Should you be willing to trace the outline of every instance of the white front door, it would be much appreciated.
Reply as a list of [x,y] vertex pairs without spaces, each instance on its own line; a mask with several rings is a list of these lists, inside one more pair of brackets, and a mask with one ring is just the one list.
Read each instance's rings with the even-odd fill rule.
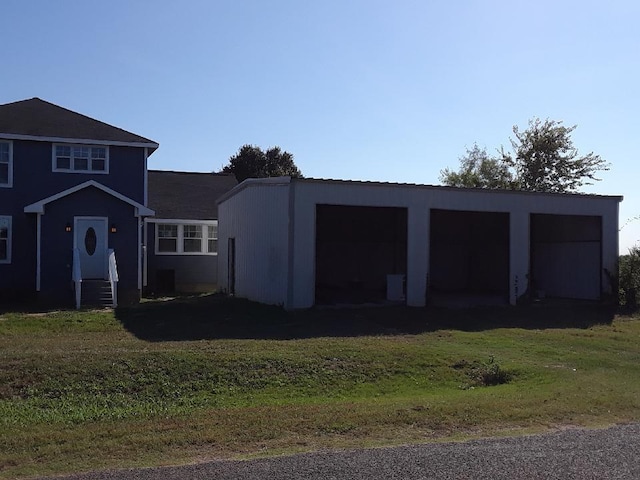
[[106,278],[107,266],[107,218],[101,217],[89,217],[91,218],[75,217],[75,228],[74,247],[79,249],[81,271],[83,279],[102,279]]

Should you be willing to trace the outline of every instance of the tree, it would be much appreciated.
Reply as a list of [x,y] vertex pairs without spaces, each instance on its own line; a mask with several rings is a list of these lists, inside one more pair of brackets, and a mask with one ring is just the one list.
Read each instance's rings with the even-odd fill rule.
[[620,303],[625,305],[631,310],[637,309],[637,300],[640,289],[640,246],[634,246],[629,249],[629,254],[619,256],[619,296]]
[[528,191],[565,192],[575,191],[584,185],[590,185],[594,181],[600,181],[595,175],[598,171],[609,170],[609,164],[599,156],[592,152],[584,156],[579,156],[578,151],[573,145],[571,134],[577,126],[567,127],[563,126],[561,121],[534,119],[529,121],[529,128],[521,132],[516,125],[512,128],[516,139],[511,139],[511,144],[515,154],[504,154],[503,159],[505,163],[515,170],[519,189]]
[[446,168],[440,172],[440,181],[446,185],[450,186],[472,188],[498,188],[507,189],[512,188],[514,180],[508,166],[499,158],[490,157],[486,150],[480,148],[476,143],[472,148],[467,150],[466,156],[460,157],[460,168],[457,173]]
[[259,147],[246,144],[241,147],[236,154],[229,158],[229,164],[223,167],[222,172],[234,174],[238,182],[241,182],[247,178],[259,178],[280,176],[303,177],[302,173],[295,164],[293,156],[291,153],[281,150],[280,147],[272,147],[264,151]]
[[[577,126],[567,127],[563,126],[561,121],[548,120],[542,121],[538,117],[529,121],[529,127],[521,132],[517,125],[512,128],[515,138],[509,139],[514,152],[506,152],[501,147],[498,158],[490,157],[476,146],[467,152],[467,156],[461,158],[461,167],[459,172],[452,172],[447,169],[441,171],[441,181],[446,185],[479,187],[484,188],[507,188],[530,191],[549,192],[573,192],[600,179],[596,177],[597,172],[609,170],[610,165],[598,155],[592,152],[584,156],[580,156],[571,139],[571,134]],[[486,156],[477,157],[477,149]]]

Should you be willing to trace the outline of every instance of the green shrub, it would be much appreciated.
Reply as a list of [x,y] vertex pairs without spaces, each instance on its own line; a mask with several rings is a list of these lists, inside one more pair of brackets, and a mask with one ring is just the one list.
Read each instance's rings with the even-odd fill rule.
[[627,308],[635,310],[638,304],[638,294],[640,291],[640,246],[630,247],[629,254],[620,256],[619,261],[619,301],[621,305],[625,305]]
[[485,386],[493,386],[508,383],[512,378],[512,374],[501,367],[495,360],[493,356],[490,356],[489,360],[485,362],[474,361],[470,362],[462,360],[453,365],[454,369],[463,370],[469,379],[470,383],[463,388],[467,388]]

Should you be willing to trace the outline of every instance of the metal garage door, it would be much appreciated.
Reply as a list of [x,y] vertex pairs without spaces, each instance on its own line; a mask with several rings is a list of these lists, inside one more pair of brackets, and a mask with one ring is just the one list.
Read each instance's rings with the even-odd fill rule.
[[601,231],[601,217],[596,216],[532,214],[530,219],[531,233],[531,285],[534,295],[541,297],[548,297],[596,300],[600,298],[601,292],[602,251]]

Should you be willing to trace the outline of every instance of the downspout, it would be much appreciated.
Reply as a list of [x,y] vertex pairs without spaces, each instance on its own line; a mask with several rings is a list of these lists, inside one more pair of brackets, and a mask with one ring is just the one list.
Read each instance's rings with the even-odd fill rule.
[[[147,244],[147,225],[146,218],[139,217],[138,238],[138,244],[139,248],[138,255],[138,289],[141,296],[143,286],[147,286],[147,252],[146,248]],[[148,208],[148,146],[143,149],[144,155],[144,182],[143,205]],[[141,241],[141,229],[144,228],[143,237],[144,245]],[[144,262],[142,257],[144,253]]]
[[148,208],[148,149],[146,146],[144,149],[144,184],[143,201],[143,205]]
[[42,214],[37,212],[36,216],[37,228],[37,238],[36,267],[36,292],[40,292],[41,288],[41,218]]

